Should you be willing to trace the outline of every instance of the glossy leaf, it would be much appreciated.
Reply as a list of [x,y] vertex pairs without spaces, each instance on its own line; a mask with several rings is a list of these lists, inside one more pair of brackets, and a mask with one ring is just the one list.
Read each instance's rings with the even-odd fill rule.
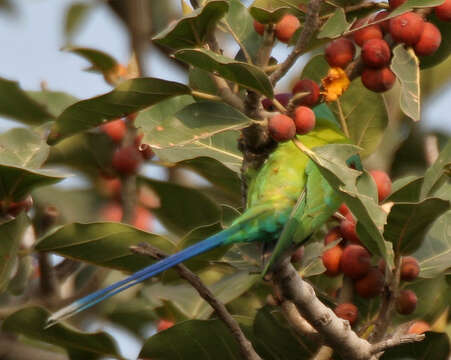
[[63,50],[79,55],[91,64],[93,70],[98,71],[104,73],[110,72],[110,71],[114,70],[118,63],[113,57],[106,53],[102,51],[94,49],[81,47],[67,47]]
[[80,101],[75,97],[64,92],[44,90],[42,91],[28,91],[27,94],[31,98],[38,103],[44,106],[49,113],[55,117],[60,115],[64,109],[78,101]]
[[24,91],[20,88],[17,82],[11,81],[0,77],[0,97],[2,100],[0,103],[0,115],[22,122],[28,125],[39,125],[53,119],[53,117],[42,105],[35,101]]
[[57,119],[51,130],[49,137],[48,142],[53,144],[60,141],[64,138],[100,125],[107,121],[116,119],[138,111],[164,100],[175,96],[190,93],[190,89],[186,86],[179,83],[153,78],[138,78],[122,82],[112,91],[106,94],[78,102],[68,107]]
[[233,171],[239,174],[242,162],[242,155],[238,148],[238,143],[239,131],[228,131],[212,136],[212,137],[194,142],[185,146],[168,148],[160,150],[156,149],[155,152],[160,159],[172,162],[177,162],[202,156],[214,158]]
[[66,349],[70,352],[72,350],[84,351],[100,355],[108,355],[117,358],[121,358],[116,346],[116,344],[112,337],[104,332],[88,333],[84,333],[66,325],[59,323],[49,328],[45,329],[46,321],[50,314],[47,310],[39,307],[26,307],[14,313],[5,319],[2,326],[3,331],[24,335],[31,339],[40,341],[59,346]]
[[268,77],[260,68],[243,62],[236,61],[221,55],[217,54],[212,51],[203,49],[184,49],[176,52],[175,57],[179,60],[187,63],[193,66],[198,67],[204,70],[218,75],[226,79],[236,83],[244,87],[258,92],[270,98],[273,98],[273,89]]
[[446,175],[445,171],[451,172],[451,139],[443,149],[436,160],[433,165],[429,167],[425,174],[424,179],[423,185],[421,189],[421,198],[424,198],[431,194],[437,184],[446,176],[451,177],[451,174]]
[[22,213],[14,219],[0,224],[0,231],[2,235],[2,239],[0,243],[0,292],[1,294],[9,282],[16,260],[16,256],[19,249],[23,234],[28,224],[28,220],[25,214]]
[[318,39],[324,38],[328,38],[332,39],[340,36],[348,29],[349,25],[346,19],[346,16],[343,8],[338,8],[333,14],[327,21],[320,30],[317,36]]
[[392,242],[395,252],[405,255],[410,254],[419,248],[426,232],[432,223],[442,214],[449,209],[449,202],[438,198],[429,198],[420,202],[414,203],[395,203],[388,216],[387,223],[384,230],[384,238]]
[[229,7],[228,2],[223,0],[212,0],[205,4],[205,6],[195,10],[189,14],[178,20],[153,38],[153,41],[161,45],[174,49],[190,48],[193,47],[200,46],[205,40],[209,30],[214,26],[216,22],[224,16]]
[[148,339],[145,343],[139,355],[139,358],[174,360],[179,360],[182,358],[201,360],[221,360],[242,359],[238,345],[228,329],[221,320],[190,320],[179,323],[168,329],[158,333]]
[[67,257],[114,269],[134,272],[154,262],[148,257],[132,253],[129,246],[148,243],[170,254],[174,248],[173,243],[166,238],[161,236],[142,231],[131,226],[119,223],[100,222],[87,224],[77,223],[67,224],[44,236],[35,247],[37,251],[46,252],[52,252]]
[[309,3],[305,0],[254,0],[249,10],[252,16],[260,22],[263,23],[276,23],[283,15],[289,11],[296,14],[302,14],[298,7],[299,5]]
[[229,193],[240,196],[241,190],[241,182],[239,176],[220,162],[212,158],[206,157],[200,157],[182,161],[176,165],[188,168],[202,176],[216,186]]
[[180,236],[184,235],[189,231],[200,226],[216,223],[220,218],[220,211],[217,205],[208,197],[198,190],[179,185],[141,177],[140,180],[153,189],[160,199],[161,205],[159,208],[153,210],[153,212],[159,219],[167,229]]
[[387,243],[384,239],[381,232],[386,221],[386,214],[376,202],[370,197],[365,194],[360,193],[356,185],[359,172],[352,169],[347,166],[346,161],[349,157],[356,153],[357,147],[350,145],[325,145],[327,146],[318,147],[313,151],[307,154],[318,166],[322,174],[333,188],[341,194],[345,202],[352,212],[358,218],[357,231],[359,236],[364,245],[374,254],[378,254],[384,258],[388,264],[392,265],[393,257],[391,250],[391,244]]
[[426,332],[426,339],[420,342],[416,342],[397,346],[388,350],[382,355],[381,360],[447,360],[449,355],[450,350],[449,339],[445,333]]
[[262,38],[255,30],[253,26],[254,20],[250,14],[248,8],[239,0],[229,0],[229,10],[223,20],[226,25],[227,30],[233,33],[235,38],[239,40],[242,46],[253,60],[262,42]]
[[[212,315],[214,311],[212,307],[200,297],[196,290],[190,285],[186,283],[166,284],[159,282],[147,287],[143,291],[146,297],[151,299],[152,304],[157,301],[163,304],[162,302],[169,302],[186,317],[192,319],[207,319]],[[208,285],[208,287],[217,299],[225,304],[239,297],[251,287],[258,278],[258,275],[249,275],[248,272],[242,271],[223,276],[220,280]]]
[[[340,101],[344,117],[349,129],[350,137],[355,145],[362,147],[361,156],[367,156],[373,153],[379,144],[381,140],[388,123],[388,117],[382,96],[367,89],[363,85],[360,79],[356,79],[351,84],[348,89],[339,100]],[[341,115],[336,102],[335,102],[330,105],[337,118]]]
[[412,49],[406,50],[403,45],[398,45],[393,50],[393,56],[391,64],[391,68],[396,75],[401,84],[400,106],[403,112],[414,121],[419,121],[421,116],[420,99],[420,82],[419,61]]
[[[195,102],[184,107],[176,113],[167,117],[158,117],[158,115],[163,115],[164,109],[160,109],[157,104],[156,108],[144,113],[139,123],[143,125],[145,136],[145,142],[149,144],[153,148],[159,149],[176,146],[182,146],[203,139],[208,138],[216,134],[226,131],[237,130],[247,126],[251,123],[251,119],[232,107],[226,104],[217,102]],[[191,99],[182,100],[178,98],[180,102],[185,104],[192,101]],[[164,106],[171,105],[168,101]],[[152,115],[157,111],[157,116]]]

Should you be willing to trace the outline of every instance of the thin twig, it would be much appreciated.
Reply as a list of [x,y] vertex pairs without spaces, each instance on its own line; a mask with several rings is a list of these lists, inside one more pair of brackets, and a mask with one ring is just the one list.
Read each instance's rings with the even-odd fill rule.
[[196,97],[212,101],[220,101],[223,99],[219,96],[218,96],[202,92],[201,91],[191,90],[191,94]]
[[[247,339],[236,321],[227,310],[224,304],[218,300],[200,279],[197,275],[190,271],[187,267],[182,264],[178,264],[174,268],[179,274],[183,278],[193,286],[199,294],[215,311],[231,332],[234,337],[237,341],[244,359],[251,360],[261,360],[260,356],[255,351],[249,340]],[[166,254],[148,244],[141,244],[143,245],[130,247],[132,251],[141,254],[149,256],[158,259],[162,259],[166,257]]]
[[425,336],[424,334],[410,334],[397,338],[391,338],[372,345],[371,353],[373,354],[377,354],[387,350],[388,349],[398,346],[402,344],[406,344],[416,342],[420,342],[424,340]]
[[250,64],[253,64],[252,58],[251,57],[245,46],[243,44],[239,38],[233,30],[230,25],[227,21],[223,20],[222,22],[225,26],[227,30],[232,36],[237,44],[239,45],[241,50],[242,50],[243,54],[246,59],[246,62]]
[[[366,2],[359,4],[355,5],[351,5],[343,8],[344,12],[347,13],[360,10],[369,9],[386,9],[388,8],[387,3],[381,2]],[[334,15],[334,12],[329,13],[329,14],[321,16],[320,19],[323,22],[328,19]]]
[[269,78],[274,86],[288,71],[292,67],[296,61],[305,51],[313,35],[319,27],[319,13],[322,1],[323,0],[311,0],[308,5],[305,23],[304,22],[303,28],[293,51],[292,51],[281,65]]
[[339,114],[339,118],[342,129],[346,137],[350,137],[349,129],[347,125],[346,119],[343,112],[343,111],[339,97],[336,101],[337,106]]

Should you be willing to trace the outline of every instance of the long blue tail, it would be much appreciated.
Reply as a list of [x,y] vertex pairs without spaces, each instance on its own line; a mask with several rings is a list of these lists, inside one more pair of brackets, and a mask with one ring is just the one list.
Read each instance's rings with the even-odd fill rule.
[[234,232],[233,227],[216,234],[160,261],[138,271],[130,276],[107,287],[90,294],[74,302],[51,315],[47,321],[47,328],[64,319],[68,318],[122,291],[164,271],[178,264],[195,256],[222,245],[227,239],[229,235]]

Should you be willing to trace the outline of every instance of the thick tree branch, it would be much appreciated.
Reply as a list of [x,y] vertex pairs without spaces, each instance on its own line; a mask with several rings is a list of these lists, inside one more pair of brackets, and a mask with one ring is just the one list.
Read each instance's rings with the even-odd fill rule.
[[330,346],[344,358],[354,360],[367,360],[372,358],[371,344],[367,341],[358,337],[356,333],[352,330],[348,322],[337,317],[330,308],[326,306],[317,298],[311,285],[301,279],[294,268],[287,257],[274,270],[274,281],[279,287],[284,298],[293,302],[296,306],[299,312],[318,332],[323,338],[326,344]]
[[[249,340],[247,339],[236,321],[227,310],[224,304],[219,301],[200,279],[199,277],[182,264],[180,264],[174,267],[181,277],[190,283],[204,300],[213,308],[219,317],[229,329],[234,337],[237,341],[244,359],[251,360],[262,360],[253,348]],[[141,244],[143,245],[131,247],[131,251],[148,256],[158,259],[162,259],[166,257],[166,254],[148,244]]]
[[307,337],[313,340],[318,341],[321,339],[318,333],[300,314],[296,307],[291,301],[283,300],[280,306],[281,306],[284,317],[286,318],[290,325],[300,337]]
[[311,0],[308,5],[306,17],[303,27],[298,40],[292,52],[288,56],[283,63],[281,63],[277,70],[269,78],[274,86],[288,71],[294,64],[299,57],[305,52],[310,41],[313,35],[319,27],[319,13],[322,2],[322,0]]

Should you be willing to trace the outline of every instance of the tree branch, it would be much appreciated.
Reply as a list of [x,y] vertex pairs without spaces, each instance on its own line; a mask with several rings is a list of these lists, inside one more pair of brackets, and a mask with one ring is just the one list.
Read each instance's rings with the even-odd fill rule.
[[296,306],[299,312],[316,330],[323,338],[326,344],[331,347],[344,358],[354,360],[367,360],[372,358],[371,344],[367,341],[358,337],[357,335],[351,328],[348,321],[339,318],[334,314],[332,310],[319,301],[311,285],[301,279],[287,257],[275,268],[273,274],[275,283],[278,285],[284,298],[293,302]]
[[[180,276],[191,284],[205,301],[210,304],[210,305],[229,329],[238,343],[244,359],[251,360],[261,360],[260,356],[256,353],[248,339],[247,339],[236,321],[227,310],[224,304],[219,301],[200,279],[197,275],[190,271],[187,267],[182,264],[178,264],[173,268],[178,272]],[[159,260],[164,258],[168,255],[148,244],[142,244],[142,245],[130,247],[133,252],[153,257]]]
[[322,0],[311,0],[308,5],[305,23],[304,22],[303,28],[293,51],[290,53],[283,63],[281,63],[277,70],[270,76],[270,80],[274,86],[288,71],[293,65],[296,61],[305,51],[313,35],[319,27],[319,13],[322,2]]
[[398,338],[394,337],[380,342],[372,345],[372,349],[371,350],[372,354],[377,354],[385,351],[391,348],[404,344],[415,342],[419,342],[424,340],[425,336],[424,334],[408,334]]

